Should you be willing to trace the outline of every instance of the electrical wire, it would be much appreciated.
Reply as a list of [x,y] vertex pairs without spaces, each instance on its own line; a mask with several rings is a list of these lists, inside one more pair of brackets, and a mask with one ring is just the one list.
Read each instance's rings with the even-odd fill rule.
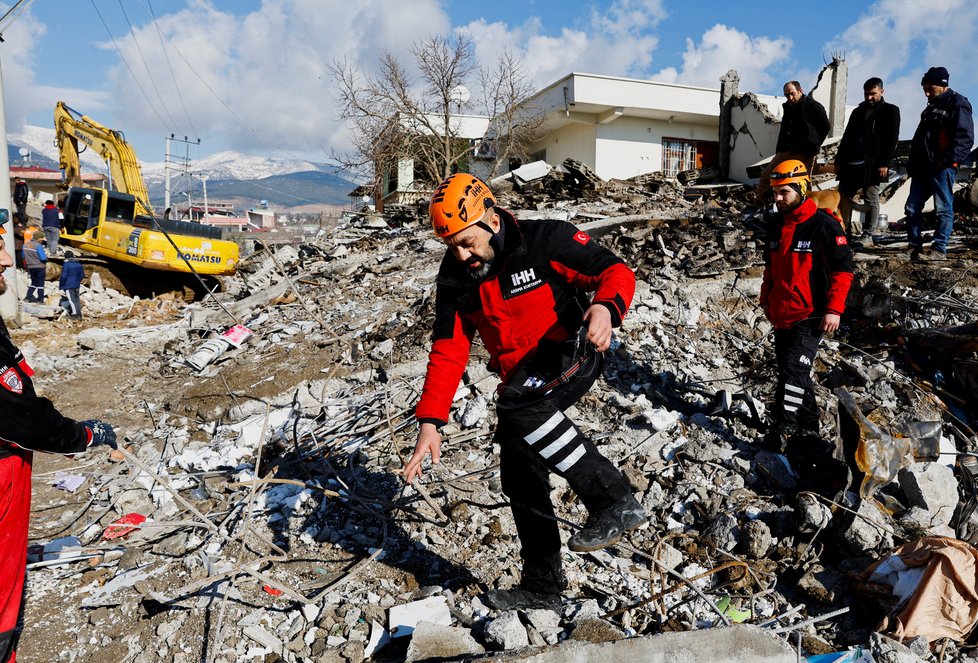
[[[227,101],[222,98],[210,84],[194,67],[184,54],[162,32],[157,24],[158,33],[161,39],[165,41],[171,47],[210,94],[214,96],[218,101],[237,122],[260,140],[266,140],[258,130],[237,113]],[[320,202],[301,197],[283,190],[265,186],[258,184],[253,180],[248,180],[249,184],[261,189],[277,194],[285,196],[300,202],[312,204],[317,204]],[[308,161],[308,160],[288,150],[284,149],[279,145],[273,143],[273,147],[280,152],[289,156],[297,160]],[[132,74],[132,69],[116,44],[116,48],[126,65]],[[145,4],[143,4],[144,8],[156,22],[155,15],[150,7]],[[147,96],[144,90],[140,87],[145,97]],[[166,124],[160,116],[161,124]],[[95,7],[94,0],[89,0]],[[164,47],[164,53],[168,50]],[[105,30],[109,31],[107,25]],[[136,79],[134,73],[132,78]],[[101,20],[101,13],[98,14]],[[106,25],[103,18],[103,25]],[[95,11],[98,12],[97,6]],[[149,2],[152,0],[145,0]]]
[[[2,41],[2,34],[5,29],[10,26],[33,1],[34,0],[19,0],[0,17],[0,41]],[[4,21],[12,15],[6,26],[3,25]]]
[[190,126],[194,136],[199,136],[189,113],[183,94],[177,81],[175,75],[164,40],[163,34],[153,10],[151,0],[147,0],[148,10],[157,32],[160,42],[162,51],[168,68],[178,97],[189,125]]
[[95,0],[90,0],[91,5],[95,10],[121,59],[130,73],[137,87],[143,95],[147,103],[159,120],[161,125],[165,126],[172,131],[162,117],[149,97],[119,46],[100,11],[95,3]]
[[143,64],[150,82],[160,102],[160,105],[170,122],[172,126],[177,126],[177,124],[168,110],[151,71],[139,44],[134,28],[124,8],[123,0],[119,0],[119,5],[130,31],[134,45]]

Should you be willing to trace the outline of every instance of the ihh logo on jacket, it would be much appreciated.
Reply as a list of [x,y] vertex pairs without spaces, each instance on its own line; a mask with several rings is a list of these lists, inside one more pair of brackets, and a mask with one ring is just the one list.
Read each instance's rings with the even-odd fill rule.
[[529,268],[510,274],[509,278],[510,282],[509,287],[503,294],[504,298],[510,298],[521,293],[526,292],[543,284],[543,280],[535,274],[535,268]]

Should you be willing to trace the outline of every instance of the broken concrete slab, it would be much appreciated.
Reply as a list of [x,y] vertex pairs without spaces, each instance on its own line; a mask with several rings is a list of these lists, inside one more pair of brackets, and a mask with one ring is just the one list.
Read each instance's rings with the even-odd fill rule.
[[459,658],[465,656],[477,655],[485,653],[485,648],[476,641],[469,629],[457,627],[446,626],[425,621],[420,621],[416,626],[411,638],[405,659],[406,663],[421,663],[425,661],[436,661]]
[[668,633],[655,636],[625,639],[606,643],[586,643],[578,641],[568,641],[539,652],[502,653],[471,660],[493,660],[503,663],[522,661],[529,663],[590,663],[594,661],[605,663],[677,663],[681,661],[729,661],[734,651],[738,663],[796,663],[796,653],[786,642],[754,626],[732,626],[732,627],[690,631],[682,633]]
[[900,486],[912,507],[918,507],[926,512],[929,525],[933,527],[947,526],[950,522],[958,502],[957,482],[952,469],[941,464],[924,462],[911,465],[902,469],[898,476]]

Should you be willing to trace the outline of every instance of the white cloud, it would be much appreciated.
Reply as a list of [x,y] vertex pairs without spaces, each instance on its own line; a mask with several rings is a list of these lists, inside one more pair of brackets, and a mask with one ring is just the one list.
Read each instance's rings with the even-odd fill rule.
[[711,87],[719,87],[719,78],[732,68],[740,74],[740,90],[762,90],[781,82],[774,80],[768,70],[786,61],[792,47],[792,40],[784,37],[772,38],[763,36],[753,37],[739,30],[717,23],[704,33],[698,45],[688,37],[681,70],[667,67],[652,77],[658,80]]
[[474,40],[478,61],[491,65],[504,50],[522,52],[529,74],[537,87],[543,87],[573,71],[612,75],[644,77],[651,63],[659,40],[653,31],[667,15],[662,0],[614,0],[604,11],[592,10],[585,20],[574,27],[564,27],[555,33],[549,33],[538,17],[530,17],[522,25],[512,26],[502,22],[487,22],[481,18],[460,28],[461,32],[470,36]]
[[929,66],[944,66],[949,70],[951,87],[967,95],[978,83],[978,71],[973,65],[974,44],[978,34],[978,4],[970,0],[929,0],[925,2],[910,0],[880,0],[870,6],[858,20],[830,42],[828,46],[831,50],[844,52],[849,69],[848,103],[857,105],[862,99],[862,82],[877,75],[883,79],[887,100],[900,106],[902,116],[901,137],[911,136],[917,123],[917,116],[926,103],[920,87],[920,78]]
[[[4,108],[8,132],[15,132],[19,130],[28,114],[37,109],[39,103],[34,72],[33,44],[42,43],[46,28],[26,11],[9,25],[3,35],[4,42],[0,47],[2,51],[2,67]],[[48,107],[53,111],[53,103]]]
[[[408,3],[397,0],[285,0],[263,4],[254,12],[239,16],[216,9],[208,0],[192,0],[184,10],[151,21],[148,16],[132,34],[115,39],[139,81],[135,83],[128,67],[121,62],[109,71],[113,102],[121,109],[111,121],[122,129],[204,137],[204,152],[219,144],[237,149],[302,154],[325,161],[324,140],[332,144],[338,134],[337,109],[328,65],[336,58],[345,57],[371,68],[383,48],[401,55],[426,34],[447,32],[450,22],[437,0],[418,0]],[[115,50],[111,40],[99,47]]]

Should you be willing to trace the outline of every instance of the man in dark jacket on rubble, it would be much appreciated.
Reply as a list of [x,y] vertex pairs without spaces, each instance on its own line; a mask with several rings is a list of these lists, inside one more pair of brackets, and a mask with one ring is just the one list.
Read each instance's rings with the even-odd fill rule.
[[[33,371],[11,339],[4,323],[0,319],[0,543],[0,663],[9,663],[16,659],[17,625],[22,603],[25,575],[31,495],[32,450],[69,455],[80,454],[93,444],[115,444],[115,434],[110,426],[100,421],[92,420],[79,423],[60,414],[49,400],[36,395],[31,379]],[[0,295],[8,288],[2,272],[13,265],[13,261],[5,247],[2,228],[0,228]]]
[[[883,83],[879,77],[873,77],[864,82],[864,99],[851,114],[838,148],[835,161],[840,197],[839,212],[843,219],[850,240],[864,232],[872,233],[877,230],[877,221],[879,216],[881,187],[888,177],[900,130],[900,112],[898,107],[885,101]],[[852,198],[862,188],[866,214],[864,225],[854,224],[852,217],[853,206]]]
[[799,81],[790,81],[784,85],[783,90],[786,97],[776,149],[776,153],[762,173],[755,196],[761,202],[770,189],[770,175],[778,164],[786,160],[798,160],[805,164],[808,174],[812,173],[818,152],[830,129],[831,125],[824,107],[810,95],[804,94]]
[[974,141],[974,125],[970,101],[948,87],[949,75],[945,67],[931,67],[922,78],[921,83],[927,102],[911,144],[908,167],[911,178],[910,191],[905,207],[908,236],[912,259],[920,259],[923,246],[922,232],[923,220],[922,211],[925,202],[933,195],[937,224],[927,259],[944,261],[953,227],[953,186],[959,165],[969,157]]
[[500,445],[501,489],[509,499],[521,545],[522,577],[517,589],[488,591],[483,598],[489,606],[500,610],[557,605],[566,586],[560,555],[561,539],[550,496],[549,473],[561,475],[589,510],[586,524],[567,541],[571,551],[592,551],[616,544],[625,532],[643,525],[648,518],[622,474],[563,412],[586,393],[601,372],[603,352],[610,347],[613,328],[619,326],[634,294],[635,278],[631,270],[616,256],[569,223],[556,221],[516,221],[508,211],[498,207],[487,185],[472,175],[459,173],[446,179],[436,190],[429,207],[434,232],[448,247],[438,273],[433,340],[424,387],[415,413],[420,425],[416,448],[403,473],[409,483],[421,474],[421,462],[430,454],[435,463],[440,459],[441,437],[438,429],[447,422],[452,401],[465,369],[474,335],[478,332],[490,356],[489,367],[501,376],[497,410],[498,422],[494,440]]

